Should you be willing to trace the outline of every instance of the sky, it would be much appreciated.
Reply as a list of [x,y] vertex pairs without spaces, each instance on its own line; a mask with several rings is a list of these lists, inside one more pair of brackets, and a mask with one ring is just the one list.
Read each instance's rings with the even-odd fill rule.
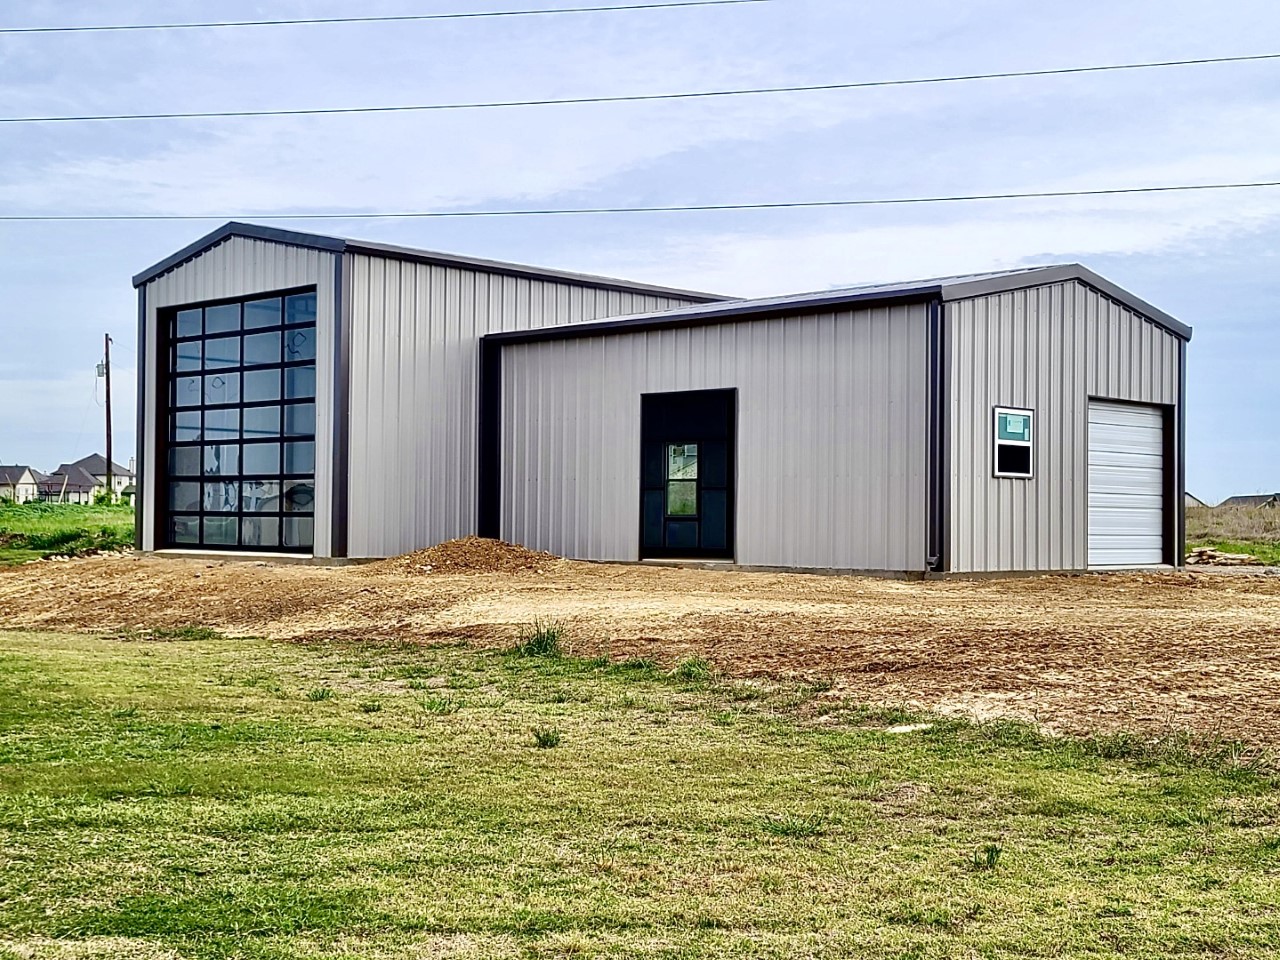
[[[1280,189],[886,207],[455,220],[272,221],[281,214],[798,201],[1280,180],[1280,61],[724,99],[351,116],[0,125],[0,215],[191,214],[209,219],[142,223],[0,223],[0,461],[47,469],[102,448],[103,389],[95,374],[104,332],[113,335],[116,460],[126,460],[134,444],[136,300],[129,277],[231,218],[749,297],[1077,260],[1195,328],[1189,352],[1187,489],[1212,503],[1232,494],[1280,490]],[[293,108],[620,95],[905,78],[1280,52],[1280,6],[1272,0],[1110,0],[1048,5],[1002,0],[903,0],[889,5],[830,0],[774,0],[737,6],[387,24],[0,36],[0,116]],[[0,11],[0,27],[335,16],[552,8],[562,0],[309,0],[28,1]]]

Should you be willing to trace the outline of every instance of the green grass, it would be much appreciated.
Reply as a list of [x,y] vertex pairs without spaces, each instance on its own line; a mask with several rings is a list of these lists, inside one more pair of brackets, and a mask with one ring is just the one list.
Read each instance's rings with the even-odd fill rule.
[[78,555],[93,551],[128,549],[134,545],[134,515],[132,506],[95,506],[33,502],[22,504],[0,503],[0,565],[19,563],[54,555]]
[[[478,652],[459,646],[290,645],[213,636],[170,643],[0,632],[0,957],[381,958],[416,957],[1103,957],[1274,956],[1280,947],[1280,786],[1265,767],[1242,765],[1233,750],[1184,738],[1051,739],[1017,723],[974,725],[934,717],[928,730],[892,735],[885,728],[918,719],[909,712],[834,704],[808,685],[683,680],[648,663]],[[561,734],[556,749],[535,749],[532,730]]]
[[1280,542],[1246,541],[1212,540],[1206,540],[1188,544],[1188,552],[1202,548],[1209,548],[1227,553],[1250,554],[1267,564],[1273,566],[1280,566]]

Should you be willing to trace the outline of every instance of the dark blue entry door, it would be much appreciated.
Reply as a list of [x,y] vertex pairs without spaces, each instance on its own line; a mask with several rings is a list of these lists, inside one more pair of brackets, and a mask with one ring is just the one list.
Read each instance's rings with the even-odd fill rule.
[[641,557],[653,558],[734,559],[734,450],[736,390],[711,390],[642,395],[642,424]]

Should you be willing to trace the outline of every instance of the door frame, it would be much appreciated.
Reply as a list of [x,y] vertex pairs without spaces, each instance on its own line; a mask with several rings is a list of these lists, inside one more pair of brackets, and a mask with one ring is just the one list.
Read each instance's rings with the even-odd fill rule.
[[1086,569],[1119,569],[1090,565],[1088,557],[1088,546],[1091,529],[1091,515],[1088,504],[1090,485],[1089,459],[1091,450],[1090,409],[1095,402],[1116,405],[1159,410],[1161,414],[1162,492],[1162,564],[1177,568],[1183,565],[1180,542],[1183,523],[1181,511],[1185,511],[1185,496],[1181,488],[1181,465],[1179,461],[1179,424],[1181,404],[1154,403],[1089,394],[1086,398],[1085,411],[1085,445],[1083,461],[1084,469],[1085,522],[1084,557]]
[[[663,391],[650,391],[641,394],[637,483],[634,502],[638,504],[637,542],[639,559],[723,562],[736,563],[737,550],[736,519],[738,389],[733,387]],[[727,445],[726,464],[726,548],[709,550],[701,548],[691,549],[646,547],[644,536],[644,457],[645,453],[644,406],[646,397],[696,396],[700,394],[729,394],[729,414],[725,441]],[[678,442],[689,443],[702,443],[706,438],[691,437]],[[699,481],[699,501],[701,501],[701,475]],[[699,524],[701,524],[701,502],[699,502]],[[664,444],[678,441],[663,439]],[[664,527],[667,519],[664,506]]]

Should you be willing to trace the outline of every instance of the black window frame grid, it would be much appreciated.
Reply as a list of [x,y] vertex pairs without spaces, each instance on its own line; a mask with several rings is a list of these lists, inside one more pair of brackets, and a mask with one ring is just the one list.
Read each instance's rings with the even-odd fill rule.
[[[318,310],[318,290],[314,285],[169,307],[157,312],[162,349],[157,351],[163,406],[156,424],[159,473],[164,478],[156,497],[157,539],[165,548],[210,551],[313,554],[315,533],[316,421]],[[279,361],[245,364],[245,339],[275,332],[281,336]],[[279,410],[277,436],[245,437],[245,411],[257,409]],[[208,340],[239,339],[239,364],[205,368]],[[246,510],[244,485],[253,483],[276,484],[277,502],[272,510]],[[245,374],[275,372],[277,379],[274,399],[245,400]],[[205,450],[216,447],[235,447],[237,471],[225,475],[206,473]],[[246,305],[278,299],[280,306],[278,322],[265,326],[245,326]],[[275,472],[244,472],[246,449],[277,446],[277,463]],[[210,403],[204,377],[238,376],[236,400]],[[239,306],[238,330],[207,332],[206,311],[227,306]],[[237,486],[235,511],[210,509],[205,494],[206,485],[233,484]],[[205,436],[208,412],[235,411],[236,431],[224,438]],[[246,521],[276,520],[275,544],[246,544]],[[316,297],[316,305],[307,321],[288,323],[288,297]],[[310,356],[286,360],[289,331],[310,332]],[[208,521],[233,521],[235,543],[206,542]],[[175,506],[171,501],[174,483],[196,484],[196,509]],[[309,396],[289,396],[289,370],[311,369]],[[201,363],[198,369],[178,369],[179,345],[200,343]],[[196,449],[196,473],[176,473],[171,457],[174,451]],[[199,403],[178,406],[179,383],[199,377]],[[311,407],[309,430],[288,434],[289,410]],[[179,335],[178,314],[201,310],[200,333]],[[178,416],[196,414],[196,439],[179,439]],[[285,529],[289,520],[310,530],[296,544],[285,545]],[[196,541],[176,539],[174,522],[195,521]],[[310,489],[310,501],[291,505],[286,490]],[[309,456],[309,462],[289,464],[289,452]]]

